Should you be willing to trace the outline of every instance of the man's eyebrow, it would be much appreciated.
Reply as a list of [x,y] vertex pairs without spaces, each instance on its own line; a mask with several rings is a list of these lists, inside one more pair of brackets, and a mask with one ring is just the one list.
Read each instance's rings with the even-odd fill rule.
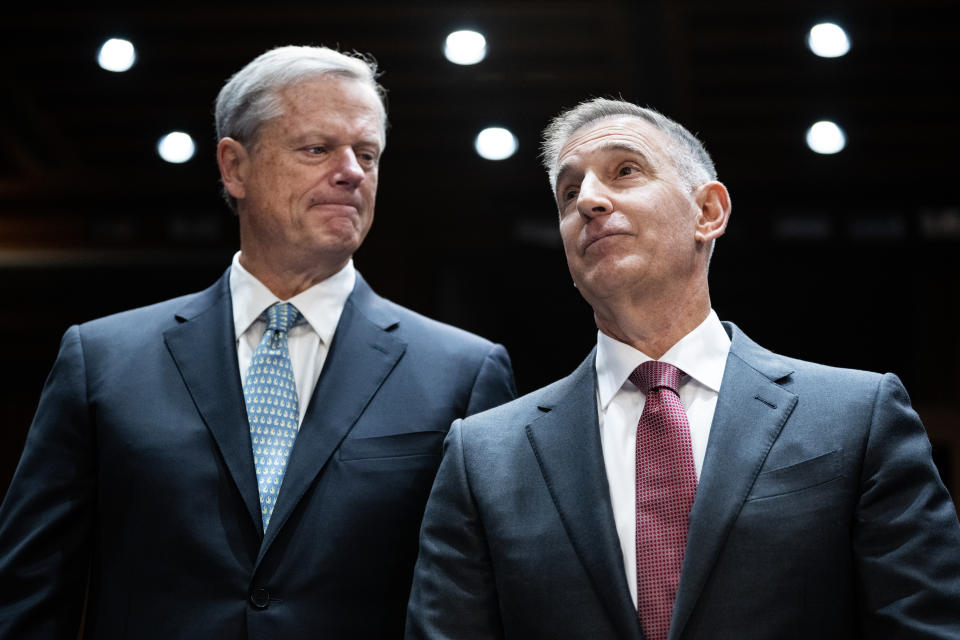
[[573,165],[569,161],[565,161],[559,166],[555,183],[557,188],[559,188],[566,177],[573,169]]
[[288,138],[291,145],[298,146],[308,144],[319,143],[324,144],[328,143],[328,136],[318,131],[303,131]]
[[[601,144],[597,151],[606,153],[615,152],[623,152],[638,156],[641,163],[646,167],[650,167],[650,161],[647,152],[639,146],[628,142],[618,141],[612,141]],[[559,165],[557,173],[556,182],[558,189],[565,177],[574,170],[574,165],[567,160]]]
[[[339,140],[320,130],[309,130],[296,135],[291,138],[291,145],[296,146],[317,143],[328,145],[338,145],[342,144]],[[363,139],[356,142],[356,146],[362,146],[375,147],[378,153],[382,151],[380,139],[372,137],[368,139]]]
[[599,150],[603,152],[620,151],[632,154],[639,156],[644,164],[649,164],[649,159],[646,151],[639,146],[629,142],[618,141],[614,142],[608,142],[601,145]]

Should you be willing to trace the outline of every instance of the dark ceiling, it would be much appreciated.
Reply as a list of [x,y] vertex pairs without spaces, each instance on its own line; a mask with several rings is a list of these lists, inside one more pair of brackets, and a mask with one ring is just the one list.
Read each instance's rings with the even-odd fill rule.
[[[0,246],[5,264],[37,259],[14,251],[30,248],[65,250],[147,248],[161,252],[234,242],[231,224],[217,198],[211,104],[221,84],[233,72],[264,49],[285,43],[329,44],[374,54],[383,69],[393,126],[383,168],[378,226],[390,226],[390,242],[434,244],[442,231],[462,231],[459,241],[483,247],[506,231],[536,237],[536,225],[552,223],[551,200],[535,157],[539,132],[550,116],[588,96],[617,94],[659,108],[701,134],[737,204],[734,227],[761,234],[817,233],[794,218],[822,214],[831,220],[826,235],[849,231],[841,218],[851,213],[887,224],[897,215],[905,235],[921,233],[922,219],[955,205],[955,151],[960,141],[956,80],[960,75],[955,2],[674,2],[595,1],[590,2],[360,3],[206,3],[189,9],[167,4],[130,9],[41,10],[4,18],[0,31],[7,71],[0,102]],[[452,65],[440,53],[445,33],[467,25],[487,34],[489,58],[472,68]],[[840,22],[849,30],[854,48],[842,59],[817,59],[803,44],[808,27],[826,18]],[[508,161],[493,164],[474,155],[471,143],[476,132],[487,123],[502,123],[520,136],[520,152]],[[803,145],[805,127],[821,118],[833,118],[847,129],[850,146],[836,157],[816,156]],[[118,34],[137,45],[139,62],[127,73],[106,73],[95,64],[95,53],[103,40]],[[165,164],[154,151],[157,138],[171,129],[186,130],[198,140],[198,156],[184,167]],[[770,217],[773,212],[789,218],[785,226]]]
[[[7,358],[23,372],[15,389],[25,426],[66,325],[206,286],[224,269],[237,245],[235,222],[219,199],[210,107],[223,81],[260,52],[281,44],[325,44],[374,54],[383,69],[392,126],[381,170],[376,224],[356,263],[378,291],[421,311],[506,343],[524,391],[564,374],[584,356],[595,338],[591,314],[570,284],[560,248],[551,196],[537,158],[538,133],[552,115],[588,96],[615,95],[654,106],[699,132],[735,202],[731,224],[717,251],[711,275],[714,307],[761,342],[798,357],[900,373],[921,404],[956,406],[960,358],[958,285],[960,230],[957,173],[960,54],[955,0],[828,2],[594,0],[587,2],[370,2],[142,4],[136,9],[7,9],[0,25],[5,74],[0,89],[0,277],[5,308],[0,313],[0,332],[18,337]],[[467,26],[486,34],[490,55],[476,67],[454,66],[441,56],[446,33]],[[853,49],[842,59],[818,59],[804,46],[807,29],[822,20],[835,20],[849,30]],[[483,161],[472,151],[473,136],[488,123],[508,126],[519,136],[519,152],[504,162]],[[848,148],[835,156],[817,156],[804,146],[805,128],[823,117],[838,121],[848,132]],[[139,61],[128,73],[106,73],[94,61],[101,42],[118,34],[136,43]],[[199,143],[195,159],[184,165],[167,165],[155,154],[156,139],[171,129],[187,130]]]

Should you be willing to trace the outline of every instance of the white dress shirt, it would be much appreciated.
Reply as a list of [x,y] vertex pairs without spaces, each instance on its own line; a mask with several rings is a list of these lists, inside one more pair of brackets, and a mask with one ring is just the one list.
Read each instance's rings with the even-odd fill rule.
[[[602,449],[616,526],[621,546],[627,580],[634,604],[637,596],[635,536],[636,526],[635,486],[636,482],[636,434],[639,418],[645,404],[645,395],[628,379],[631,372],[640,364],[653,358],[598,331],[596,364],[597,378],[597,398]],[[731,341],[713,309],[707,318],[697,327],[669,349],[660,359],[677,367],[685,373],[681,380],[679,395],[690,424],[694,463],[699,480],[711,426]]]
[[301,312],[306,321],[288,331],[288,345],[299,402],[299,423],[302,421],[322,369],[342,311],[355,283],[356,274],[352,260],[340,271],[288,300],[281,300],[240,264],[238,251],[233,258],[229,281],[231,292],[237,351],[241,380],[245,379],[253,355],[266,329],[265,317],[261,317],[270,306],[278,302],[290,302]]

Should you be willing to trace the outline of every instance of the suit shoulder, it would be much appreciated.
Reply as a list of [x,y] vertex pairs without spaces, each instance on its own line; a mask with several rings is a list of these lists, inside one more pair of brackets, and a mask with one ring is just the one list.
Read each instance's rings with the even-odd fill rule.
[[842,367],[809,361],[793,357],[781,356],[782,360],[795,369],[795,375],[840,385],[868,386],[873,387],[877,385],[884,374],[876,372],[858,369]]
[[457,345],[458,349],[471,348],[486,353],[495,345],[492,341],[460,328],[428,317],[392,301],[381,297],[380,300],[385,308],[389,310],[397,319],[399,331],[408,339],[419,339],[440,344],[444,343]]
[[[557,405],[569,396],[572,375],[506,403],[468,417],[457,422],[464,459],[476,477],[497,478],[502,479],[519,460],[533,454],[530,444],[527,427],[548,415]],[[594,393],[591,387],[591,404],[595,407]],[[496,468],[503,472],[490,472]]]
[[885,380],[893,383],[892,389],[899,388],[905,392],[901,381],[893,374],[886,374],[870,371],[824,364],[793,357],[771,354],[782,368],[783,376],[770,376],[788,391],[809,398],[815,397],[819,399],[820,404],[827,403],[838,407],[861,406],[866,410],[876,398],[882,387]]
[[528,393],[511,401],[465,418],[462,425],[464,432],[516,431],[521,432],[533,420],[543,415],[554,402],[558,395],[563,393],[568,383],[568,378],[564,378],[546,386]]
[[126,338],[136,341],[142,341],[147,335],[158,335],[178,324],[177,316],[185,309],[201,300],[209,291],[204,291],[181,296],[144,306],[122,311],[88,321],[79,325],[79,330],[85,342],[106,340],[112,343],[120,343]]
[[854,390],[875,389],[884,375],[876,372],[835,366],[814,362],[773,352],[755,343],[733,325],[732,341],[730,354],[772,380],[781,380],[789,383],[818,385],[816,386],[834,385],[839,393]]

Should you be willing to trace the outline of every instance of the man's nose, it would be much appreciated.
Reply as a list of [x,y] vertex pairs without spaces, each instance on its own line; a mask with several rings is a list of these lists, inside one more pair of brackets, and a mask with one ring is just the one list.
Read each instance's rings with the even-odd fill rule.
[[583,179],[580,185],[577,200],[577,208],[581,216],[590,219],[598,216],[609,215],[613,209],[612,204],[608,197],[606,189],[600,180],[592,173],[588,173]]
[[346,145],[337,151],[336,162],[338,163],[334,175],[334,179],[337,185],[353,188],[357,187],[363,179],[365,175],[363,169],[360,165],[352,148]]

